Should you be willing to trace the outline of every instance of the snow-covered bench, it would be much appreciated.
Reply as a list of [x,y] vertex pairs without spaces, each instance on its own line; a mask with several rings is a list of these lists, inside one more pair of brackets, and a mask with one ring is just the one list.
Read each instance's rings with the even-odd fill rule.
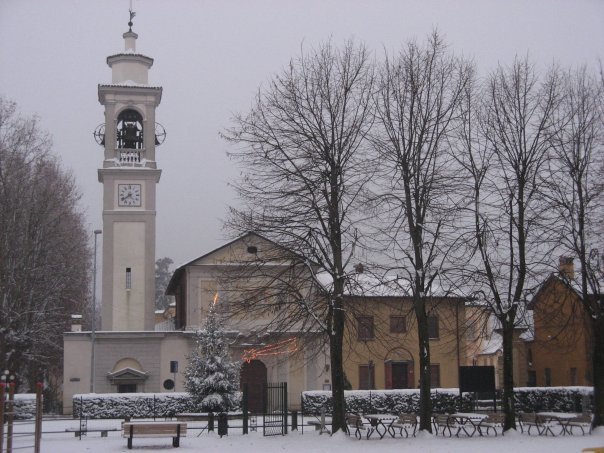
[[126,437],[128,449],[132,449],[132,441],[134,437],[172,437],[173,441],[172,443],[173,447],[179,447],[180,442],[180,437],[186,437],[187,423],[181,422],[150,422],[124,422],[122,425],[123,430],[122,437]]

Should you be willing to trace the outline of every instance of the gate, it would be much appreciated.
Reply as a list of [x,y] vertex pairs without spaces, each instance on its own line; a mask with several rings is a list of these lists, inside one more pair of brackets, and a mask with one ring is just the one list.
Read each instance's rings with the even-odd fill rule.
[[284,435],[287,434],[288,421],[287,402],[287,383],[266,383],[264,394],[263,429],[264,436]]

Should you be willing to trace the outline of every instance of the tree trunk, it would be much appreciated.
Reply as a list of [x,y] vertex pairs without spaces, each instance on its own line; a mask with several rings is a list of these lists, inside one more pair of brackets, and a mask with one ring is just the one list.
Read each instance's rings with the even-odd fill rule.
[[513,345],[514,323],[506,319],[502,323],[503,349],[503,410],[505,415],[504,430],[516,429],[515,418],[514,390],[513,373]]
[[594,400],[594,416],[592,426],[595,427],[604,425],[604,317],[599,316],[592,319],[593,345],[593,378]]
[[344,389],[345,385],[344,381],[343,354],[344,312],[340,309],[335,309],[333,316],[333,332],[330,336],[330,351],[332,390],[333,411],[332,416],[332,432],[334,433],[340,429],[345,433],[347,429],[345,419],[345,406]]
[[429,341],[428,322],[423,300],[421,300],[416,308],[416,314],[418,326],[419,363],[420,399],[420,406],[419,410],[420,422],[419,430],[425,430],[432,433],[432,415],[431,392],[430,352]]

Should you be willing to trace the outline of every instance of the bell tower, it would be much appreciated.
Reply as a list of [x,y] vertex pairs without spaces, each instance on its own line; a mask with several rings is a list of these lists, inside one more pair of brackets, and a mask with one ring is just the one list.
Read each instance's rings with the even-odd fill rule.
[[98,170],[98,179],[103,185],[102,316],[102,331],[131,331],[154,330],[155,285],[155,242],[156,186],[160,180],[161,170],[157,168],[155,148],[163,142],[165,135],[163,127],[155,122],[155,110],[161,101],[162,87],[149,86],[148,73],[153,64],[153,59],[136,52],[137,34],[132,31],[134,12],[130,11],[129,31],[123,34],[125,51],[107,57],[107,63],[113,73],[111,83],[98,85],[98,98],[105,111],[105,122],[97,127],[94,134],[97,141],[104,149],[103,167]]

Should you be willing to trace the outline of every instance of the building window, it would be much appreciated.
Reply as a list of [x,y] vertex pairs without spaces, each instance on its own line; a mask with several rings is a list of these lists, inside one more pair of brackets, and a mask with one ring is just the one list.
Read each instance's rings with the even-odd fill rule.
[[570,369],[570,385],[572,386],[576,386],[578,385],[577,368],[573,367],[571,368]]
[[405,333],[406,331],[406,317],[404,316],[390,316],[390,332],[393,333]]
[[441,386],[440,381],[440,365],[438,364],[431,364],[430,367],[431,376],[430,379],[431,384],[431,388],[438,388]]
[[372,316],[361,316],[357,318],[357,322],[358,340],[362,341],[374,339],[374,321]]
[[126,267],[126,289],[131,289],[132,285],[131,270],[132,269],[128,267],[127,269]]
[[359,365],[359,390],[370,390],[375,389],[375,375],[374,370],[375,368],[372,362],[366,365]]
[[136,393],[137,391],[137,384],[133,383],[128,383],[126,384],[118,384],[118,393]]
[[528,377],[527,386],[530,387],[536,387],[537,383],[537,375],[536,371],[532,370],[529,370],[528,373]]
[[545,386],[550,386],[552,385],[552,381],[551,370],[550,368],[545,368]]
[[428,330],[429,338],[432,339],[438,339],[439,337],[439,327],[438,316],[432,315],[428,317]]

